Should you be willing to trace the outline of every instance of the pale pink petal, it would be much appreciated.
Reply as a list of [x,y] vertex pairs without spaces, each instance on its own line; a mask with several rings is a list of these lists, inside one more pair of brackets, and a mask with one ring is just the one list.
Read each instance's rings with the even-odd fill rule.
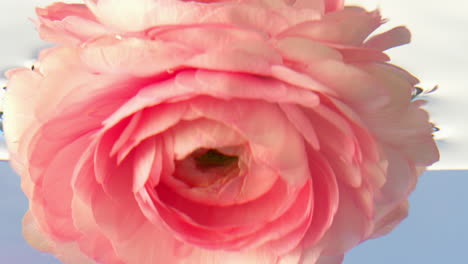
[[308,143],[312,146],[314,150],[319,150],[320,148],[318,137],[314,127],[310,121],[301,108],[297,107],[296,105],[288,104],[280,104],[281,109],[284,111],[289,120],[293,123],[296,128],[303,136]]
[[390,66],[386,64],[381,63],[379,64],[371,64],[361,65],[360,69],[366,72],[371,75],[374,79],[375,84],[381,89],[385,90],[385,94],[388,96],[388,100],[386,104],[381,107],[384,108],[380,111],[394,111],[408,105],[411,99],[411,95],[413,88],[412,84],[405,74],[395,68]]
[[23,235],[25,239],[30,245],[39,250],[45,252],[51,252],[53,243],[44,233],[40,228],[35,219],[31,211],[27,211],[24,216],[22,221],[23,229]]
[[307,75],[303,73],[296,71],[284,66],[280,65],[274,65],[271,69],[271,73],[272,77],[285,82],[289,84],[310,90],[314,92],[318,92],[334,96],[337,93],[333,90]]
[[356,139],[353,131],[345,118],[333,111],[328,107],[324,105],[320,105],[312,110],[305,109],[309,119],[309,122],[313,123],[318,128],[317,133],[319,141],[321,145],[321,152],[326,156],[336,173],[336,175],[342,182],[356,187],[361,185],[362,181],[362,176],[360,172],[359,162],[356,159],[356,152],[357,148]]
[[[222,27],[210,25],[204,25],[200,26],[191,26],[167,28],[156,28],[148,33],[150,38],[165,43],[172,43],[172,47],[177,44],[193,51],[194,56],[186,59],[181,63],[185,66],[197,68],[212,69],[217,71],[224,70],[232,72],[248,72],[266,75],[271,64],[281,63],[281,57],[272,48],[268,43],[265,35],[255,32],[226,26]],[[205,36],[202,38],[198,37],[201,35]]]
[[[298,23],[297,18],[305,18],[303,14],[299,11],[292,9],[286,10],[290,12],[282,12],[281,8],[273,9],[267,9],[262,6],[255,3],[248,3],[244,4],[237,2],[231,2],[228,4],[219,3],[218,8],[215,4],[205,8],[210,8],[210,11],[201,9],[195,11],[195,9],[187,16],[183,20],[188,21],[185,23],[197,24],[200,20],[205,23],[210,24],[219,24],[232,25],[238,27],[264,32],[268,34],[275,35],[290,26],[290,25]],[[308,19],[319,18],[319,14],[316,12],[306,12],[307,15],[311,15]],[[198,13],[196,12],[204,12],[205,13]]]
[[240,203],[254,200],[258,198],[262,195],[268,190],[272,188],[273,184],[277,181],[278,175],[270,168],[264,164],[258,163],[252,161],[252,163],[249,167],[248,173],[245,177],[241,191],[237,197],[236,202]]
[[272,78],[264,78],[260,76],[236,73],[227,73],[212,71],[198,70],[193,75],[188,72],[180,73],[176,79],[178,84],[187,87],[194,87],[200,94],[204,94],[224,99],[238,98],[251,99],[259,99],[273,103],[281,102],[290,103],[294,103],[305,106],[312,107],[319,104],[319,98],[317,94],[309,90],[302,89],[293,85],[289,85],[279,80]]
[[155,75],[159,73],[168,73],[165,71],[171,71],[175,68],[180,67],[194,56],[200,52],[192,47],[174,42],[155,40],[149,40],[133,37],[103,36],[87,43],[81,47],[80,56],[86,66],[88,66],[90,71],[108,74],[121,74],[135,76],[148,76]]
[[279,56],[275,56],[270,53],[274,52],[272,49],[257,41],[246,41],[240,46],[232,46],[228,49],[214,49],[208,53],[203,53],[190,59],[185,62],[185,65],[189,67],[205,69],[216,70],[231,72],[247,72],[258,75],[270,75],[270,69],[271,65],[278,61]]
[[[32,207],[34,212],[42,211],[43,217],[36,218],[39,224],[45,228],[49,228],[50,234],[55,238],[66,240],[78,236],[79,234],[74,226],[71,216],[71,209],[70,205],[72,200],[73,193],[70,185],[71,177],[73,173],[74,165],[80,157],[83,151],[90,142],[90,135],[86,135],[76,140],[70,142],[54,155],[49,156],[49,162],[38,173],[38,181],[41,181],[35,187],[32,199],[35,203]],[[54,192],[47,191],[44,186],[52,188]],[[51,145],[55,143],[49,141]],[[36,155],[40,155],[39,151]]]
[[320,240],[328,229],[332,224],[339,205],[339,191],[335,173],[329,163],[321,153],[308,148],[309,163],[311,168],[311,173],[313,176],[312,186],[313,184],[314,205],[314,209],[312,217],[312,221],[308,230],[305,234],[302,245],[306,248],[313,246]]
[[29,89],[32,87],[37,87],[42,77],[38,73],[22,67],[21,69],[11,70],[7,73],[9,79],[3,107],[3,124],[6,141],[10,155],[10,160],[11,164],[24,179],[28,173],[27,159],[25,160],[30,142],[34,134],[32,132],[37,130],[38,124],[36,124],[35,111],[38,97],[40,96],[39,89]]
[[314,248],[303,249],[303,254],[302,252],[301,261],[300,260],[299,264],[316,264],[316,263],[320,256],[322,252],[322,248],[318,247],[312,247]]
[[413,85],[407,74],[393,67],[385,65],[364,66],[363,68],[374,76],[379,81],[380,87],[386,90],[389,97],[388,103],[372,111],[359,112],[363,121],[367,123],[373,133],[381,140],[386,143],[396,146],[400,146],[404,153],[419,165],[429,165],[438,160],[439,154],[436,146],[432,139],[432,126],[429,122],[429,117],[427,112],[420,108],[420,104],[416,101],[411,103],[411,94]]
[[[112,148],[108,156],[108,157],[115,156],[115,155],[129,139],[135,131],[137,127],[141,122],[142,112],[138,112],[133,115],[125,119],[120,123],[117,125],[122,128],[122,130],[118,132],[117,137],[113,138],[116,139],[114,144],[113,142]],[[115,127],[109,130],[115,130]],[[121,160],[123,159],[118,159]]]
[[328,94],[335,94],[345,103],[349,104],[351,107],[359,109],[363,108],[371,111],[376,108],[381,106],[389,101],[388,95],[388,91],[381,87],[371,74],[361,69],[361,65],[345,64],[344,62],[333,60],[322,60],[311,62],[305,71],[314,79],[327,87],[327,89],[333,92]]
[[[186,241],[205,247],[215,249],[220,249],[220,248],[237,250],[248,246],[262,237],[256,235],[259,229],[263,229],[265,221],[272,221],[273,226],[277,217],[283,215],[292,206],[296,204],[297,195],[290,190],[285,189],[284,184],[278,181],[268,193],[253,201],[245,204],[223,207],[216,207],[197,204],[179,197],[168,188],[163,186],[158,186],[158,193],[164,201],[164,205],[157,196],[153,199],[160,215],[169,226],[176,232],[174,235]],[[277,230],[266,229],[265,231],[270,232],[273,237]],[[288,225],[294,224],[294,226],[298,224],[295,221],[282,223]],[[274,205],[266,201],[275,201]],[[301,213],[307,213],[302,208]],[[171,204],[170,208],[165,204]]]
[[[162,185],[156,188],[157,194],[160,202],[156,201],[159,208],[172,208],[183,214],[190,217],[192,222],[209,229],[217,229],[222,230],[228,227],[247,226],[255,223],[271,221],[280,216],[294,203],[298,194],[292,193],[287,196],[281,196],[293,191],[289,189],[280,181],[276,181],[269,191],[257,199],[247,203],[228,206],[221,206],[201,204],[178,196],[175,192],[166,186]],[[274,204],[267,203],[267,201],[274,201]]]
[[374,36],[365,42],[365,47],[381,50],[386,50],[391,48],[409,43],[411,39],[411,34],[406,27],[400,26],[401,27],[396,27],[390,30],[380,34]]
[[[125,118],[150,106],[158,105],[165,101],[181,99],[179,98],[187,99],[195,95],[195,92],[190,90],[186,87],[174,85],[174,79],[169,79],[141,89],[137,94],[126,102],[103,122],[105,126],[104,129],[109,129]],[[174,121],[173,116],[170,112],[175,108],[183,108],[178,110],[174,116],[179,116],[184,108],[179,105],[176,107],[170,105],[168,106],[159,106],[149,112],[158,111],[162,111],[161,114],[155,116],[165,117],[163,113],[168,113],[169,120],[162,122],[166,126],[172,126]],[[165,130],[168,127],[161,127],[161,131]],[[149,127],[144,129],[147,135]],[[159,129],[155,129],[156,133]],[[159,122],[155,122],[156,125]]]
[[[36,146],[39,146],[32,155],[36,162],[43,151],[50,151],[49,147],[55,149],[56,153],[49,153],[49,162],[42,164],[35,164],[29,168],[31,172],[31,178],[39,184],[31,185],[28,179],[24,181],[26,185],[33,188],[27,192],[31,195],[32,202],[30,206],[32,212],[37,222],[45,232],[46,232],[53,238],[63,242],[75,239],[79,236],[79,231],[77,231],[72,222],[71,214],[69,205],[71,202],[72,192],[69,184],[74,170],[72,164],[77,161],[88,143],[91,135],[89,134],[68,142],[67,146],[63,140],[43,137],[42,140],[35,140]],[[44,182],[48,186],[54,186],[55,191],[51,193],[44,189],[45,187]]]
[[198,248],[193,251],[189,258],[184,258],[180,260],[180,264],[217,264],[221,263],[226,264],[269,264],[276,263],[277,259],[277,256],[271,252],[264,250],[254,250],[238,252],[231,251],[215,250],[210,250]]
[[355,196],[356,189],[347,186],[339,185],[339,206],[332,224],[324,236],[319,243],[324,248],[323,255],[340,255],[344,253],[361,242],[368,237],[373,229],[373,225],[372,218],[368,218],[359,208],[360,206]]
[[146,221],[141,224],[124,240],[113,240],[113,246],[119,259],[124,263],[153,264],[157,263],[162,260],[167,261],[167,263],[180,263],[180,260],[191,253],[192,247],[191,245],[186,245],[174,238],[173,234],[162,225],[153,225]]
[[321,0],[295,0],[297,1],[292,1],[293,5],[292,6],[294,7],[303,9],[304,8],[308,8],[317,10],[321,13],[323,14],[325,10],[325,2],[327,1]]
[[[154,106],[166,102],[172,102],[185,100],[195,96],[204,94],[225,99],[235,98],[258,99],[266,100],[272,102],[286,102],[297,103],[306,106],[315,106],[319,102],[317,94],[307,90],[288,85],[276,80],[234,73],[225,73],[206,71],[202,70],[196,71],[190,71],[186,70],[177,74],[175,79],[171,79],[159,82],[141,89],[137,95],[127,101],[121,108],[116,111],[104,122],[107,128],[116,124],[121,120],[129,116],[134,113],[150,106]],[[170,120],[184,112],[185,106],[180,103],[174,106],[170,105],[159,106],[149,112],[165,111],[162,113],[153,115],[156,116],[164,117]],[[160,121],[155,121],[148,117],[143,123],[151,122],[152,124],[167,123]],[[284,76],[286,80],[289,76]],[[182,108],[178,110],[172,108]],[[168,114],[172,112],[176,112],[173,114]],[[148,135],[148,132],[143,133]]]
[[206,119],[197,119],[197,120],[181,122],[169,130],[173,134],[174,140],[174,153],[176,159],[181,160],[198,148],[217,149],[230,146],[242,145],[246,143],[246,139],[242,137],[234,130],[222,123]]
[[308,182],[300,192],[299,196],[295,200],[291,207],[283,214],[278,218],[273,221],[266,223],[260,228],[252,233],[242,234],[247,237],[240,236],[230,243],[237,243],[246,244],[244,240],[246,239],[248,248],[265,249],[269,252],[274,252],[275,255],[282,256],[291,252],[299,245],[306,231],[309,226],[312,215],[313,204],[312,193],[310,182]]
[[[167,12],[161,11],[157,12],[158,4],[164,4],[164,1],[144,0],[136,2],[132,4],[125,0],[110,1],[108,0],[100,0],[96,1],[92,0],[86,0],[85,2],[88,7],[101,23],[105,24],[123,31],[139,31],[149,27],[152,24],[153,20],[162,20],[161,16],[168,16]],[[149,15],[152,15],[156,18],[153,18]],[[160,5],[160,9],[164,6]]]
[[41,38],[45,40],[63,44],[78,44],[81,42],[100,35],[111,33],[111,31],[104,26],[98,23],[95,17],[84,4],[72,4],[57,2],[45,8],[36,8],[36,12],[39,18],[37,24]]
[[279,49],[285,59],[303,63],[306,64],[312,61],[321,60],[327,60],[331,59],[338,60],[342,60],[343,58],[339,52],[325,44],[306,38],[294,36],[287,36],[280,39],[276,42],[276,48]]
[[[150,30],[146,34],[150,40],[157,40],[165,42],[177,43],[186,46],[190,47],[194,50],[200,51],[198,53],[208,52],[212,49],[226,49],[229,44],[253,41],[264,42],[268,41],[268,37],[261,33],[243,28],[232,27],[228,25],[198,24],[191,25],[185,25],[166,27],[156,27]],[[219,44],[213,47],[213,43],[217,43]],[[199,37],[203,34],[203,38]]]
[[85,4],[56,2],[44,8],[38,7],[36,10],[37,15],[51,20],[62,20],[69,16],[75,16],[83,18],[89,20],[95,20],[95,17],[90,11]]
[[[122,163],[112,174],[101,188],[98,187],[94,189],[94,193],[87,195],[92,195],[92,209],[95,220],[101,231],[114,243],[127,240],[131,237],[134,232],[139,229],[141,225],[147,221],[145,217],[141,213],[140,209],[133,195],[132,188],[132,177],[128,177],[132,171],[132,161],[129,160]],[[86,176],[93,177],[91,174]]]
[[355,7],[348,7],[339,12],[332,12],[325,15],[321,20],[309,21],[305,22],[289,28],[285,31],[281,33],[281,36],[298,36],[320,41],[340,44],[344,44],[357,46],[361,45],[371,32],[373,32],[382,22],[380,15],[377,11],[372,12],[368,12],[363,9]]
[[[125,99],[136,91],[142,84],[143,80],[132,80],[124,76],[102,76],[96,80],[96,75],[86,70],[80,62],[79,53],[73,48],[58,47],[43,53],[41,57],[41,62],[37,69],[44,77],[38,86],[41,92],[36,104],[36,111],[35,113],[39,120],[46,120],[55,115],[85,113],[89,116],[97,117],[101,117],[115,110]],[[109,91],[109,87],[114,88]]]
[[28,211],[25,215],[23,219],[23,235],[26,241],[32,246],[39,250],[44,252],[48,252],[53,254],[64,263],[69,264],[77,263],[90,264],[97,264],[94,261],[80,251],[80,250],[76,243],[72,242],[56,242],[50,239],[39,227],[35,220],[30,211]]
[[371,238],[375,238],[389,233],[391,231],[404,219],[408,216],[408,210],[409,205],[407,200],[405,200],[400,203],[391,211],[376,218],[376,222],[373,233]]
[[317,261],[316,264],[341,264],[344,259],[344,255],[333,256],[329,256],[321,255]]
[[[183,116],[186,113],[187,105],[183,103],[176,103],[172,104],[164,104],[149,108],[144,109],[140,112],[136,112],[142,114],[137,125],[129,136],[123,140],[114,144],[113,148],[117,153],[117,161],[119,163],[142,141],[152,136],[156,135],[165,131],[176,124]],[[108,124],[114,119],[120,118],[118,111],[109,117],[108,121],[104,122]],[[121,108],[122,112],[126,110],[125,107]]]
[[[403,156],[394,148],[390,146],[383,145],[382,148],[384,156],[388,161],[387,178],[384,186],[380,189],[376,199],[377,206],[383,205],[391,207],[393,204],[398,203],[407,197],[414,188],[418,179],[418,175],[414,163],[410,161]],[[385,210],[381,210],[382,213],[385,213]]]
[[282,256],[281,257],[278,261],[277,264],[301,264],[301,260],[303,256],[303,250],[300,246],[298,247],[287,254]]
[[281,15],[273,10],[264,7],[272,4],[267,1],[250,3],[246,1],[240,3],[234,2],[211,3],[207,4],[202,2],[169,1],[159,0],[160,1],[148,0],[140,1],[129,6],[126,0],[111,1],[107,0],[98,0],[100,1],[87,0],[86,3],[100,22],[119,31],[128,32],[136,32],[151,28],[160,25],[183,24],[188,25],[202,22],[206,24],[222,24],[233,25],[246,28],[252,28],[274,33],[284,29],[288,26],[289,19],[293,21],[296,15],[295,9],[290,11],[291,19],[287,16]]
[[127,122],[118,123],[120,124],[108,130],[102,135],[95,140],[96,144],[96,148],[93,150],[91,163],[92,161],[94,168],[94,174],[90,176],[96,177],[95,180],[100,184],[105,184],[112,175],[117,171],[117,167],[121,164],[116,162],[116,158],[111,156],[111,152],[114,144],[119,136],[128,124],[128,119]]
[[[135,151],[135,161],[133,167],[133,192],[137,192],[138,190],[142,189],[154,171],[153,168],[157,168],[156,174],[160,173],[161,165],[161,156],[156,153],[160,152],[156,149],[158,146],[154,138],[149,138],[139,145]],[[153,180],[158,181],[156,180],[160,175],[154,175]],[[159,160],[156,158],[159,157]]]
[[315,209],[314,204],[315,202],[313,197],[314,195],[310,181],[303,188],[294,205],[281,217],[270,224],[267,224],[258,234],[257,239],[259,242],[263,242],[267,241],[263,246],[267,248],[271,251],[280,256],[282,256],[289,253],[299,246],[303,239],[312,222],[313,216]]
[[69,242],[65,243],[56,243],[54,249],[54,256],[55,256],[62,262],[66,264],[73,264],[77,263],[84,264],[97,264],[96,262],[83,253],[75,242]]
[[[298,9],[294,7],[295,6],[291,7],[281,7],[275,10],[274,15],[278,14],[287,21],[289,26],[295,25],[306,21],[315,20],[319,20],[322,16],[323,10],[319,10],[314,8],[310,8]],[[264,30],[272,32],[272,36],[276,36],[277,34],[282,32],[286,28],[282,27],[274,27],[275,25],[273,23],[272,28],[267,28]],[[314,5],[314,0],[310,1],[292,1],[286,0],[286,2],[300,2],[305,5],[310,4]]]
[[77,242],[81,251],[100,263],[119,264],[124,264],[117,257],[110,241],[107,237],[104,236],[95,221],[91,207],[75,195],[72,202],[72,215],[74,224],[82,234]]
[[419,166],[429,166],[439,160],[440,156],[438,148],[432,136],[433,135],[427,135],[423,136],[420,136],[419,139],[416,139],[408,143],[406,146],[402,147],[402,152],[408,157],[414,160],[415,164]]
[[335,45],[334,47],[340,52],[343,57],[343,61],[347,63],[368,63],[383,62],[391,60],[386,54],[381,51],[376,49],[347,46],[341,46]]

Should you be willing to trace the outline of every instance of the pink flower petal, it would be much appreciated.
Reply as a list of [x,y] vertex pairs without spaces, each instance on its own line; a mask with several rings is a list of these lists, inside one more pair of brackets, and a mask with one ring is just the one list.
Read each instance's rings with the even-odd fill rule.
[[349,104],[352,107],[356,109],[364,108],[370,111],[381,106],[389,101],[388,95],[388,91],[381,87],[375,79],[373,79],[372,75],[363,70],[359,64],[347,64],[339,61],[331,60],[323,60],[319,61],[311,61],[307,69],[303,69],[309,74],[309,76],[322,84],[327,86],[327,89],[333,91],[326,94],[336,95],[342,102]]
[[29,176],[28,168],[26,159],[28,148],[34,135],[31,131],[36,131],[38,128],[37,120],[35,114],[37,99],[40,95],[38,89],[30,89],[30,87],[37,87],[42,77],[37,73],[25,68],[23,69],[10,70],[6,75],[9,77],[8,88],[5,95],[8,99],[4,101],[3,110],[3,120],[5,136],[10,155],[10,163],[17,171],[24,178]]
[[383,62],[391,60],[387,55],[379,50],[367,48],[352,47],[344,46],[335,46],[341,54],[343,56],[343,60],[347,63],[368,63]]
[[[152,41],[134,37],[103,36],[95,39],[83,45],[80,54],[82,61],[89,67],[92,72],[111,74],[121,74],[135,76],[147,76],[154,75],[168,71],[181,66],[194,56],[200,52],[191,47],[175,42],[152,40]],[[149,62],[147,58],[152,58]]]
[[131,175],[132,167],[132,161],[128,160],[120,165],[118,169],[110,176],[102,188],[95,188],[93,193],[87,195],[92,195],[92,209],[95,220],[100,229],[109,239],[115,243],[119,241],[128,240],[141,225],[146,222],[146,218],[142,215],[138,205],[133,195],[132,188],[132,178],[126,176]]
[[287,36],[282,38],[277,41],[276,46],[281,52],[284,58],[290,60],[307,64],[312,61],[321,60],[327,60],[331,59],[338,60],[342,60],[343,58],[341,54],[334,49],[327,45],[307,38],[295,36]]
[[[188,200],[177,198],[177,195],[173,195],[167,187],[162,190],[163,186],[158,187],[158,191],[164,199],[164,203],[169,203],[172,207],[168,207],[160,202],[158,198],[153,199],[160,215],[173,230],[177,231],[176,236],[180,236],[183,240],[198,244],[198,245],[215,249],[220,247],[233,249],[246,247],[257,239],[256,232],[264,225],[257,225],[247,224],[253,222],[273,220],[279,216],[285,214],[286,210],[296,203],[297,195],[291,195],[292,191],[285,189],[283,184],[279,181],[269,192],[258,199],[249,203],[226,207],[220,207],[216,208],[194,203]],[[275,200],[276,207],[266,202],[267,200],[271,201]],[[285,196],[285,191],[290,192],[289,196]],[[304,209],[300,211],[304,214]],[[253,237],[254,241],[250,241]]]
[[309,230],[305,234],[303,242],[304,247],[309,248],[317,243],[323,236],[328,229],[332,224],[339,205],[339,191],[336,176],[332,168],[329,163],[321,153],[308,148],[309,160],[310,166],[314,169],[310,172],[314,175],[312,183],[313,187],[314,203],[314,209]]
[[302,109],[294,105],[290,104],[280,104],[281,109],[284,111],[289,120],[293,123],[296,128],[303,136],[308,143],[316,150],[320,149],[319,141],[314,127],[308,118],[302,110]]
[[380,34],[374,36],[365,42],[365,46],[371,48],[382,50],[386,50],[391,48],[409,43],[411,39],[411,34],[406,27],[400,26],[401,27],[396,27],[390,30]]
[[227,264],[236,264],[240,263],[245,264],[267,264],[276,263],[277,257],[271,252],[264,250],[253,250],[238,252],[218,250],[210,250],[198,248],[193,251],[190,257],[180,260],[180,264],[216,264],[220,263]]
[[75,195],[71,203],[73,220],[74,224],[81,233],[82,234],[77,242],[80,248],[80,250],[93,258],[99,263],[124,264],[117,257],[110,241],[101,231],[95,221],[91,207]]
[[339,185],[340,194],[339,202],[339,206],[332,224],[324,236],[319,242],[324,248],[323,255],[340,255],[347,251],[361,242],[369,236],[373,229],[372,219],[367,217],[359,208],[360,206],[359,201],[356,199],[355,194],[356,190],[351,187]]
[[111,30],[98,23],[95,17],[87,7],[83,4],[71,4],[58,2],[60,3],[55,3],[45,8],[36,8],[36,12],[39,18],[37,23],[40,36],[45,40],[58,43],[67,44],[78,44],[81,42],[103,34],[111,33]]
[[343,9],[344,5],[344,0],[325,0],[325,12],[331,12],[338,11],[342,9]]
[[[147,108],[137,113],[141,113],[141,117],[137,125],[129,136],[125,138],[119,137],[120,141],[115,143],[113,147],[114,151],[117,152],[117,160],[119,164],[136,146],[149,137],[157,135],[177,124],[186,112],[187,106],[183,103],[179,103],[175,104],[167,104],[159,105],[156,107]],[[113,114],[109,120],[115,118],[119,118],[118,115]],[[125,111],[125,106],[120,110]]]
[[135,161],[133,167],[133,192],[136,192],[144,187],[150,176],[154,176],[152,179],[157,183],[160,176],[162,159],[160,152],[157,149],[158,146],[154,138],[150,138],[141,143],[135,151]]
[[341,264],[344,259],[344,255],[332,256],[327,256],[321,255],[323,256],[320,256],[316,263],[317,264]]
[[379,237],[388,233],[394,229],[402,220],[408,216],[408,209],[409,205],[407,200],[401,201],[401,203],[394,207],[394,209],[385,214],[379,215],[376,219],[376,224],[374,228],[374,231],[371,238]]
[[305,22],[289,28],[285,31],[281,33],[281,36],[298,36],[308,38],[319,41],[335,43],[336,44],[344,44],[357,46],[361,45],[371,32],[375,30],[382,22],[380,15],[377,11],[371,12],[367,12],[361,8],[353,7],[349,7],[339,12],[332,12],[325,15],[321,20],[309,21]]

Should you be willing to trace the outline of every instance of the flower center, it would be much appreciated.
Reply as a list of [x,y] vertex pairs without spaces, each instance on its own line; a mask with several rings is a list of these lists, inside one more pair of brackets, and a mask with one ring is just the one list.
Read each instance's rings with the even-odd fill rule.
[[238,156],[232,156],[226,155],[214,149],[209,149],[209,150],[202,154],[194,157],[195,162],[197,167],[201,170],[209,170],[215,168],[223,167],[227,167],[238,160]]
[[176,162],[176,171],[175,169],[174,177],[184,182],[191,187],[206,187],[218,183],[222,184],[223,183],[239,174],[239,168],[238,163],[239,157],[235,156],[227,155],[215,149],[198,149],[184,159]]

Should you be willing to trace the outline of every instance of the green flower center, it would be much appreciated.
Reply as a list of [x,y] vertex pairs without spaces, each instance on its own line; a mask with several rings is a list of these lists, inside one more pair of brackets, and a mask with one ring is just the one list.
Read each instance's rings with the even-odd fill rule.
[[209,149],[209,150],[202,154],[195,157],[194,158],[197,168],[204,170],[221,167],[226,167],[238,161],[238,157],[236,156],[232,156],[226,155],[214,149]]

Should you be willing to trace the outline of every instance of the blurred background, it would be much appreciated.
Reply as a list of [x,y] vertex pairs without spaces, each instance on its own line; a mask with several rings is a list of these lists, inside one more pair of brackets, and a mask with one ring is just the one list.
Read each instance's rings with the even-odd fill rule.
[[[391,233],[384,237],[367,241],[349,252],[345,259],[344,264],[403,264],[418,263],[433,264],[448,263],[452,264],[464,263],[468,241],[468,132],[467,105],[464,101],[468,99],[468,54],[466,47],[468,40],[468,18],[466,14],[468,3],[462,0],[427,1],[383,0],[353,0],[345,2],[349,5],[361,5],[371,10],[379,8],[388,21],[378,32],[400,25],[406,25],[413,33],[412,44],[393,49],[388,52],[394,63],[408,70],[421,79],[421,87],[429,89],[438,84],[440,88],[434,93],[425,96],[429,102],[426,108],[431,112],[432,119],[441,130],[435,135],[441,151],[441,161],[432,167],[420,179],[419,185],[410,198],[410,216]],[[23,239],[21,233],[21,219],[28,206],[27,200],[21,190],[18,176],[12,171],[7,162],[0,160],[0,263],[35,264],[60,264],[53,256],[33,250]],[[0,10],[4,11],[0,19],[0,33],[2,37],[0,44],[0,85],[4,85],[3,70],[14,67],[29,66],[37,54],[37,50],[48,45],[39,39],[32,22],[27,19],[34,17],[34,6],[45,5],[55,1],[49,0],[0,1]]]

